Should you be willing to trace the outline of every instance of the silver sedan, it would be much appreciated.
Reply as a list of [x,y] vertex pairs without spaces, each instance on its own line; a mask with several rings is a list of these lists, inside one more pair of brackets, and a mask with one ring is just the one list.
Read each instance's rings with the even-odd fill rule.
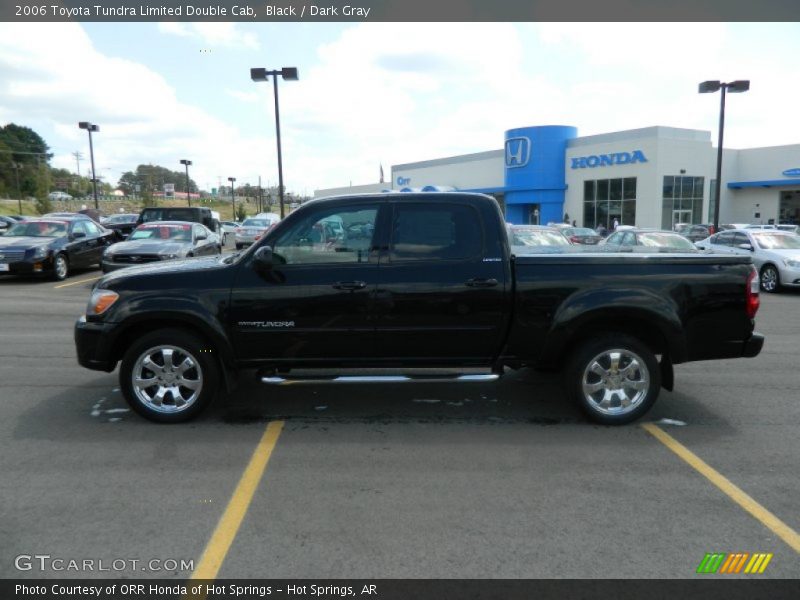
[[267,219],[253,218],[247,218],[235,231],[234,238],[237,251],[247,245],[252,244],[259,239],[271,228],[272,224]]
[[750,256],[760,275],[761,288],[766,292],[778,292],[782,286],[791,287],[800,287],[800,236],[792,233],[777,230],[739,229],[720,232],[695,244],[698,248],[715,252]]

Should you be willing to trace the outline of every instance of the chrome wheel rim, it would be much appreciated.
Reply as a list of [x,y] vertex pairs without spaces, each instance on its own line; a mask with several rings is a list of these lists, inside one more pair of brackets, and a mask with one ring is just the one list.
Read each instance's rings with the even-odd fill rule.
[[761,276],[761,285],[764,290],[769,292],[774,291],[777,286],[777,280],[778,276],[776,270],[769,267],[764,269]]
[[635,353],[627,349],[610,349],[600,353],[588,362],[582,376],[581,387],[585,401],[594,410],[605,415],[623,415],[632,412],[645,400],[650,384],[650,373],[643,359]]
[[65,257],[58,255],[55,260],[55,268],[56,274],[59,279],[65,278],[67,274],[67,263]]
[[132,371],[131,380],[133,391],[138,400],[148,408],[158,413],[180,413],[191,407],[197,400],[202,390],[203,379],[201,367],[195,357],[184,349],[169,345],[159,345],[144,351],[137,360]]

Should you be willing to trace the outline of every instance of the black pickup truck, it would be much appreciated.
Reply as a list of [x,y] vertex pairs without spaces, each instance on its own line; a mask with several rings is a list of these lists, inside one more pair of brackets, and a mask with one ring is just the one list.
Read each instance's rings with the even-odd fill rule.
[[[509,246],[503,215],[494,199],[478,193],[371,194],[315,200],[300,207],[245,253],[133,267],[104,276],[95,286],[85,314],[75,325],[78,362],[87,368],[111,372],[121,360],[120,387],[132,408],[148,419],[164,422],[184,421],[197,415],[216,395],[233,390],[240,369],[258,369],[264,384],[283,384],[310,381],[290,373],[294,369],[326,369],[326,377],[309,379],[337,382],[431,380],[419,371],[434,367],[453,373],[436,381],[490,381],[509,368],[563,369],[566,394],[596,423],[621,424],[637,419],[652,407],[662,387],[673,389],[673,364],[702,360],[756,356],[765,339],[753,330],[760,282],[748,257],[695,254],[570,252],[562,254],[519,254]],[[406,375],[342,376],[345,369],[405,369]]]

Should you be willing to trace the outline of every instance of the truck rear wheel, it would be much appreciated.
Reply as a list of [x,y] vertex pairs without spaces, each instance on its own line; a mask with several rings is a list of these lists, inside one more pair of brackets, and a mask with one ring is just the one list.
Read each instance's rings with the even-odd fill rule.
[[138,340],[128,349],[123,358],[120,371],[120,386],[126,400],[133,410],[148,420],[165,423],[172,423],[188,421],[198,415],[215,396],[219,386],[219,370],[215,361],[207,351],[207,345],[190,333],[176,329],[163,329],[151,333]]
[[655,402],[660,391],[660,370],[655,356],[649,348],[633,337],[621,334],[608,334],[588,341],[578,348],[571,358],[564,372],[566,394],[577,402],[583,412],[594,422],[610,425],[620,425],[634,421],[647,412]]

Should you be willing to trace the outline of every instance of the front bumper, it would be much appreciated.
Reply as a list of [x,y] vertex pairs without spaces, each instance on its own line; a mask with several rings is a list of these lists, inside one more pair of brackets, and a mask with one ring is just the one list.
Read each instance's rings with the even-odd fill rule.
[[114,370],[117,361],[110,358],[113,344],[113,337],[111,333],[115,324],[87,321],[86,316],[82,315],[75,324],[74,337],[76,347],[78,363],[82,366],[89,369],[110,372]]
[[788,287],[800,287],[800,268],[784,266],[778,268],[781,285]]
[[25,259],[7,263],[0,261],[4,265],[8,267],[0,267],[0,275],[8,274],[13,275],[42,275],[51,274],[54,268],[52,254],[44,258],[34,259]]

